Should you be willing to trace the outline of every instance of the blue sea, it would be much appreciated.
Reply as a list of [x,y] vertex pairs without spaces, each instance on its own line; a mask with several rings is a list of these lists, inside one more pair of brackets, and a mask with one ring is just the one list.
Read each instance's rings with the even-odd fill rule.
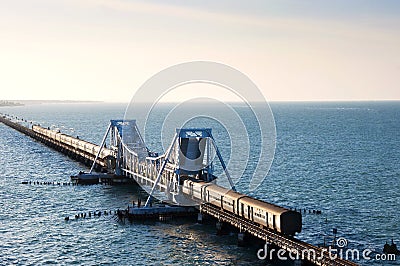
[[[121,209],[139,198],[145,199],[146,195],[136,186],[107,186],[103,185],[81,186],[62,186],[22,185],[21,181],[37,181],[68,182],[71,176],[81,170],[88,170],[85,166],[0,123],[0,160],[2,168],[0,172],[0,265],[216,265],[276,265],[257,259],[255,247],[238,247],[236,235],[217,236],[214,226],[181,221],[121,223],[111,216],[64,221],[64,217],[83,212]],[[350,248],[374,250],[371,257],[382,252],[384,243],[393,240],[400,246],[400,102],[383,102],[291,102],[270,104],[275,121],[276,135],[276,147],[272,166],[260,186],[254,191],[249,189],[248,181],[257,164],[250,159],[243,174],[239,177],[237,187],[239,191],[285,207],[308,210],[303,217],[303,229],[297,238],[316,245],[331,241],[332,230],[337,228],[337,236],[345,238]],[[100,144],[110,119],[120,119],[124,117],[126,104],[108,103],[87,103],[51,104],[47,103],[12,107],[0,107],[0,113],[13,115],[44,126],[58,129],[65,133]],[[234,141],[229,137],[232,133],[223,124],[203,118],[191,121],[188,126],[211,127],[218,146],[226,162],[234,157],[232,146],[250,146],[252,152],[248,157],[253,158],[259,149],[257,139],[259,133],[247,109],[234,103],[233,107],[244,121],[250,134]],[[155,109],[146,134],[146,142],[153,151],[163,153],[163,141],[172,140],[173,130],[166,132],[160,139],[160,123],[173,106],[165,104]],[[358,260],[361,265],[399,265],[400,257],[396,261]],[[206,108],[216,113],[223,111],[216,106],[198,103],[197,109]],[[322,210],[322,215],[310,214],[309,210]],[[231,161],[232,170],[239,161]]]

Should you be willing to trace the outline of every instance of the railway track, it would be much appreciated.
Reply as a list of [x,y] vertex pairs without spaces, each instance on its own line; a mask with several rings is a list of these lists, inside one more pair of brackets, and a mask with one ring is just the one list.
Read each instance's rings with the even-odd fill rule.
[[357,266],[357,263],[347,260],[342,259],[328,252],[328,250],[320,247],[315,246],[297,239],[284,236],[277,233],[269,229],[263,228],[259,225],[229,212],[222,210],[219,208],[208,203],[200,205],[200,211],[201,213],[210,215],[216,218],[220,221],[228,223],[238,228],[242,232],[248,233],[258,238],[266,241],[266,243],[273,244],[293,254],[293,257],[306,260],[316,265],[327,266]]

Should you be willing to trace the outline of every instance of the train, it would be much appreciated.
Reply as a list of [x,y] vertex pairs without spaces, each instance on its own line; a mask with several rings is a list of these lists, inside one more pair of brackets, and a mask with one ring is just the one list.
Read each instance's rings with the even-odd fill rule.
[[220,186],[213,183],[190,179],[186,179],[183,183],[182,192],[184,193],[190,198],[200,203],[209,203],[221,209],[221,210],[230,212],[240,217],[242,217],[260,226],[261,227],[270,229],[287,236],[294,236],[296,233],[300,233],[302,228],[302,217],[301,213],[253,198],[248,196]]
[[[98,145],[64,134],[58,131],[54,131],[37,125],[33,125],[32,128],[33,131],[43,136],[45,136],[51,139],[72,147],[78,150],[91,154],[95,156],[98,152],[100,148]],[[112,151],[107,149],[103,148],[99,156],[100,158],[104,158],[110,155],[112,155]]]

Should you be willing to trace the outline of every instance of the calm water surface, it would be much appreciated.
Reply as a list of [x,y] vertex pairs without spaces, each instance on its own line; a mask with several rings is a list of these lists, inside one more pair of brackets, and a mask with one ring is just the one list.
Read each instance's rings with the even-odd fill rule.
[[[0,123],[0,159],[2,167],[0,174],[0,264],[41,265],[49,264],[122,265],[266,265],[257,259],[255,248],[237,248],[235,236],[216,236],[214,226],[183,222],[123,224],[119,223],[111,216],[66,222],[63,217],[81,212],[123,208],[134,199],[145,197],[136,186],[44,186],[22,185],[21,180],[68,182],[71,175],[86,167]],[[400,244],[400,102],[350,102],[346,103],[275,103],[271,105],[276,120],[277,142],[275,157],[271,169],[263,183],[255,192],[248,192],[246,181],[255,165],[250,162],[239,184],[239,190],[257,197],[286,207],[322,210],[322,215],[305,214],[303,218],[303,232],[297,237],[313,244],[322,244],[325,234],[330,234],[333,228],[337,228],[339,236],[345,237],[349,242],[349,246],[361,249],[370,248],[380,252],[385,242],[393,239]],[[2,107],[0,112],[19,116],[62,131],[96,143],[100,142],[109,120],[124,117],[125,104],[44,104],[10,108]],[[200,126],[212,126],[214,134],[225,158],[230,158],[230,142],[222,126],[204,121],[198,121]],[[148,142],[151,149],[161,151],[156,121],[154,123],[154,138]],[[383,265],[378,261],[362,262],[367,265]],[[247,112],[238,107],[238,111],[246,120]],[[158,117],[162,117],[167,109],[160,108]],[[399,257],[396,262],[385,262],[384,265],[398,265]]]

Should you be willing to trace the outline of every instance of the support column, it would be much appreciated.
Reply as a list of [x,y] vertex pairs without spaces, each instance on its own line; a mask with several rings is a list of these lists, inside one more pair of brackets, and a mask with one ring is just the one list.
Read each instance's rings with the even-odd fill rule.
[[237,241],[238,246],[243,247],[245,247],[247,244],[247,237],[245,233],[243,232],[239,232],[238,235],[238,243]]
[[226,235],[227,233],[226,225],[225,223],[221,221],[217,221],[216,226],[217,231],[217,235]]
[[197,220],[197,222],[201,224],[202,222],[203,224],[203,215],[200,213],[198,213]]

